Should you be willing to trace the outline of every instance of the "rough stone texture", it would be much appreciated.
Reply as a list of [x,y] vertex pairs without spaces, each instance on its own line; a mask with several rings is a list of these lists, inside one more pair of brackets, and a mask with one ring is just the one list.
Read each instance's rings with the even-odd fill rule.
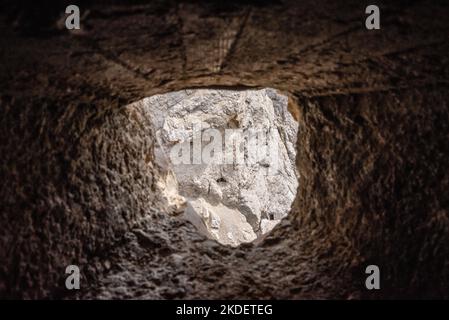
[[[0,296],[26,298],[336,298],[449,298],[448,146],[449,8],[444,1],[378,1],[382,11],[382,30],[369,32],[363,27],[365,3],[358,1],[280,1],[257,6],[248,1],[238,5],[229,0],[224,4],[189,2],[137,2],[132,6],[83,3],[82,10],[90,9],[83,22],[84,35],[75,35],[51,28],[59,14],[45,14],[42,9],[63,13],[63,8],[39,2],[34,11],[17,7],[17,2],[4,2],[1,9],[0,68],[0,224]],[[158,190],[159,171],[153,162],[153,133],[145,131],[146,118],[123,107],[150,95],[199,86],[273,87],[289,94],[290,109],[299,122],[297,168],[301,179],[292,212],[262,242],[231,249],[200,236],[191,224],[168,213],[162,190]],[[82,292],[74,293],[63,289],[64,269],[69,262],[82,266]],[[364,267],[372,262],[382,267],[382,290],[374,292],[364,290]]]
[[[274,220],[278,222],[288,214],[295,196],[298,184],[295,165],[296,151],[297,124],[287,109],[288,97],[277,94],[275,90],[270,89],[238,91],[224,90],[196,89],[156,95],[129,106],[140,110],[152,121],[156,137],[155,161],[169,179],[170,185],[177,182],[178,187],[171,193],[175,203],[179,203],[180,193],[187,203],[186,216],[201,230],[221,243],[235,246],[241,243],[255,240],[258,234],[263,234],[271,230],[275,225]],[[213,148],[213,159],[208,159]]]

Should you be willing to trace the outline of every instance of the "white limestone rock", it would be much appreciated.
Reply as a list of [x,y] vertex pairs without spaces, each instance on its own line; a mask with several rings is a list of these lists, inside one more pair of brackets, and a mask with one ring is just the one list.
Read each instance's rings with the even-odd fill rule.
[[[170,164],[168,170],[173,172],[178,182],[178,190],[188,204],[184,215],[204,232],[221,243],[232,245],[252,241],[259,235],[267,232],[290,211],[290,207],[296,194],[297,184],[297,175],[295,167],[297,124],[287,109],[287,98],[271,89],[236,91],[228,90],[196,89],[198,90],[186,90],[153,96],[142,101],[144,107],[155,128],[158,144],[155,151],[156,163]],[[243,163],[222,163],[205,163],[205,155],[219,155],[219,153],[204,153],[211,140],[202,141],[194,139],[208,133],[210,128],[217,129],[222,139],[220,146],[226,144],[225,129],[232,129],[234,134],[242,133],[245,137],[239,145],[233,146],[230,154],[235,156],[239,149],[244,156]],[[176,164],[172,155],[183,154],[180,150],[190,150],[202,163],[195,164],[191,154],[184,152],[185,159],[191,160],[189,164]],[[255,146],[247,141],[256,136],[261,137],[261,144]],[[255,153],[263,151],[267,151],[264,155]]]

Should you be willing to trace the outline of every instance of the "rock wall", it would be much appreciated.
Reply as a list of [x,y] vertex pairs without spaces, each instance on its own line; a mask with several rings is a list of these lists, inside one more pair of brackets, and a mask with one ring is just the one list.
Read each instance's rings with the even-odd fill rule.
[[[298,182],[295,168],[297,124],[287,109],[287,97],[277,94],[275,90],[269,89],[240,91],[197,89],[176,92],[153,96],[128,107],[140,109],[152,121],[156,137],[155,160],[178,185],[177,192],[185,198],[187,208],[186,215],[201,230],[206,229],[206,234],[221,243],[235,246],[241,243],[255,240],[257,236],[268,232],[289,212],[296,193]],[[179,201],[175,194],[175,201]]]
[[[13,298],[362,298],[449,298],[448,243],[449,238],[448,199],[448,83],[449,77],[448,8],[445,3],[432,1],[378,2],[382,10],[382,30],[369,33],[363,26],[365,5],[357,1],[313,1],[281,1],[258,6],[250,3],[200,4],[194,2],[123,5],[85,4],[89,12],[83,21],[84,34],[74,35],[51,27],[37,28],[40,19],[27,19],[23,26],[15,16],[32,17],[26,7],[4,6],[0,19],[2,31],[0,59],[0,175],[2,183],[0,190],[0,297]],[[147,130],[145,115],[130,111],[124,106],[152,95],[198,86],[235,88],[248,87],[273,87],[289,95],[289,109],[299,123],[296,166],[301,180],[292,211],[260,244],[246,244],[232,250],[200,235],[190,223],[176,217],[177,208],[169,207],[166,194],[159,187],[162,177],[154,159],[154,133]],[[81,291],[74,293],[63,288],[66,264],[79,264],[82,272]],[[372,263],[382,267],[382,291],[365,291],[364,268]]]

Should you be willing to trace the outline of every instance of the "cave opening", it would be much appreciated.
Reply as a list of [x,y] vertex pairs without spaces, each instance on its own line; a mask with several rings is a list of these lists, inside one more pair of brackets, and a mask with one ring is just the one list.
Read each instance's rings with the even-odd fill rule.
[[138,102],[136,107],[141,108],[152,124],[156,139],[154,154],[154,163],[159,168],[160,176],[158,185],[168,205],[173,206],[203,234],[223,244],[235,247],[242,243],[251,242],[267,234],[289,213],[298,185],[298,175],[295,164],[298,124],[288,110],[288,97],[271,88],[240,90],[200,88],[184,90],[151,96]]

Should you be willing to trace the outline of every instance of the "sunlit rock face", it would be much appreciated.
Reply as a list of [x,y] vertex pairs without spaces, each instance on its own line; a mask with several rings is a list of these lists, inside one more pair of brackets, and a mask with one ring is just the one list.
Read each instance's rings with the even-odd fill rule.
[[[150,97],[139,102],[153,123],[157,138],[157,146],[155,152],[156,163],[161,166],[167,177],[161,184],[166,191],[168,200],[179,206],[180,195],[185,199],[185,216],[207,235],[224,244],[235,246],[241,243],[255,240],[259,235],[269,232],[289,211],[297,190],[298,180],[295,166],[297,123],[287,109],[288,98],[271,89],[237,91],[227,90],[198,89],[180,91]],[[177,181],[177,188],[173,189],[172,181]]]

